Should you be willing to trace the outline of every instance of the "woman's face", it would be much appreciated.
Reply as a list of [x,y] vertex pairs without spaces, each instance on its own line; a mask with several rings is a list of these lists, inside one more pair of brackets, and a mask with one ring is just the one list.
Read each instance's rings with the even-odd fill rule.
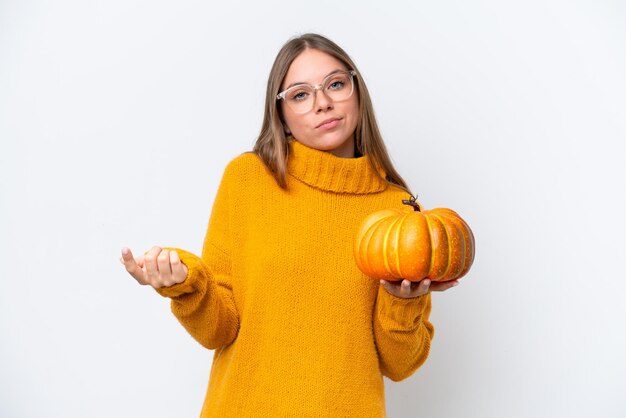
[[[295,139],[309,147],[328,152],[340,157],[349,158],[354,157],[354,134],[358,119],[358,95],[356,91],[345,101],[335,102],[321,90],[317,90],[314,105],[310,111],[300,114],[295,112],[286,104],[284,100],[280,100],[285,124]],[[330,55],[317,49],[305,49],[291,64],[281,87],[281,91],[294,84],[305,83],[316,87],[331,73],[338,70],[346,71],[351,69],[346,68],[342,63]]]

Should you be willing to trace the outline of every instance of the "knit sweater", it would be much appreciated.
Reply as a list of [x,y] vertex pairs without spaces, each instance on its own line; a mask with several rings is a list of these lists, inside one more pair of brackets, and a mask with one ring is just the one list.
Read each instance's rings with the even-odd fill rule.
[[434,330],[429,320],[431,293],[409,300],[390,295],[376,280],[361,273],[354,262],[352,246],[358,225],[365,216],[379,209],[402,206],[401,200],[407,198],[407,193],[385,181],[372,168],[368,157],[340,158],[291,140],[287,168],[288,190],[281,189],[259,157],[252,153],[242,154],[230,162],[226,168],[214,202],[201,257],[177,248],[189,272],[185,282],[159,290],[159,294],[171,298],[172,311],[189,333],[204,347],[215,350],[208,387],[200,417],[385,417],[383,375],[397,382],[411,375],[427,358]]

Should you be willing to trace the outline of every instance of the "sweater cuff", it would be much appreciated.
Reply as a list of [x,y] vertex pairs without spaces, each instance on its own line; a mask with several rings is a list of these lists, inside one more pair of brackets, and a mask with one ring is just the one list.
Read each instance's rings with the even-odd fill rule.
[[420,325],[422,316],[427,306],[430,297],[430,293],[413,298],[401,298],[393,295],[386,291],[380,284],[377,298],[376,309],[377,318],[383,327],[387,329],[401,331],[407,331],[415,329]]
[[165,297],[174,298],[197,291],[201,286],[206,285],[202,282],[206,275],[206,271],[204,268],[203,261],[196,255],[182,249],[170,247],[164,247],[164,249],[177,252],[182,263],[187,267],[188,271],[186,279],[182,282],[174,285],[157,289],[156,290],[160,295]]

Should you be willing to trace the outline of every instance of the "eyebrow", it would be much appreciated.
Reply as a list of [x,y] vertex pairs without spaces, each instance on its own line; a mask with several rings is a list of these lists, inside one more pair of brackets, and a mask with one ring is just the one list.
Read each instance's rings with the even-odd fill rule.
[[[289,88],[299,85],[308,84],[310,83],[302,82],[294,82],[282,90],[286,90],[291,89]],[[332,75],[339,72],[343,72],[347,70],[340,69],[336,69],[332,71],[325,76],[324,76],[323,80]]]

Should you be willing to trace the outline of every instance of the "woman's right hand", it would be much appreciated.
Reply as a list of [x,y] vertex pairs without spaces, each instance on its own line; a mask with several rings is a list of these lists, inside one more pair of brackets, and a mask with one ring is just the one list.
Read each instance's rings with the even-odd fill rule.
[[129,274],[142,285],[149,285],[156,289],[171,286],[182,282],[186,279],[188,272],[188,268],[181,261],[177,252],[168,250],[155,246],[144,255],[134,258],[130,249],[126,247],[122,249],[122,256],[120,260],[124,265]]

